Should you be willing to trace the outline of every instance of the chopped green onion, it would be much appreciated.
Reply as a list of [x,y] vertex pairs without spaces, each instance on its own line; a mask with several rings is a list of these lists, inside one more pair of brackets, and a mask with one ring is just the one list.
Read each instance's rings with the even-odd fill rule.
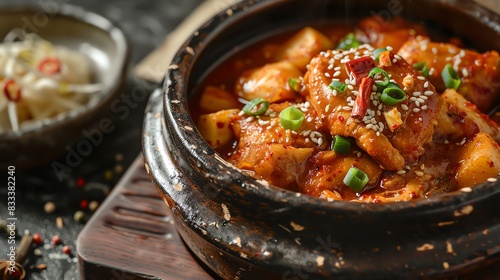
[[257,115],[261,115],[265,113],[269,107],[269,102],[261,98],[255,98],[245,105],[242,110],[248,115],[256,116]]
[[300,92],[300,82],[295,78],[290,78],[289,81],[289,85],[293,91],[294,90],[296,92]]
[[401,89],[398,87],[386,87],[383,91],[380,97],[380,99],[384,104],[389,105],[395,105],[401,103],[405,101],[407,97],[405,92]]
[[429,69],[425,62],[419,62],[414,64],[413,63],[413,68],[418,71],[423,75],[428,78],[429,76]]
[[[380,87],[385,87],[389,84],[390,80],[389,75],[386,71],[378,67],[374,67],[369,73],[368,76],[374,79],[376,85]],[[377,80],[380,78],[380,74],[383,75],[384,79],[383,81]]]
[[281,126],[285,129],[297,130],[301,125],[305,117],[303,112],[298,109],[294,106],[290,106],[280,112],[279,116],[280,118],[280,122]]
[[379,60],[379,55],[383,52],[388,50],[385,48],[378,48],[379,49],[375,49],[373,52],[373,56],[376,58],[374,60],[378,62]]
[[368,175],[361,170],[355,167],[351,167],[347,173],[343,180],[344,184],[356,192],[361,192],[367,183],[368,183],[369,179]]
[[343,38],[337,47],[337,49],[348,50],[352,49],[350,48],[355,48],[361,45],[359,41],[358,41],[353,33],[349,33]]
[[338,154],[348,154],[350,151],[350,141],[348,138],[336,135],[334,140],[331,145],[332,150],[333,150]]
[[337,81],[332,81],[332,82],[329,86],[330,89],[335,90],[342,92],[344,92],[347,87],[347,84]]
[[444,68],[441,74],[444,83],[446,87],[447,88],[451,89],[451,88],[456,90],[460,86],[461,82],[460,78],[450,64],[447,64]]

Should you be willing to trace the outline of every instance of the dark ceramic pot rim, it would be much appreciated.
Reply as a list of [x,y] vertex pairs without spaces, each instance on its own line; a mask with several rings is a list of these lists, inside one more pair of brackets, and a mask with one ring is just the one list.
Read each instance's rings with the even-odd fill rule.
[[[227,25],[231,24],[234,19],[242,15],[249,9],[259,9],[266,1],[250,1],[235,4],[229,9],[218,14],[199,29],[185,42],[173,59],[164,83],[165,93],[163,99],[164,112],[168,122],[174,125],[167,127],[168,135],[185,140],[178,144],[185,147],[190,157],[195,158],[205,166],[216,166],[218,168],[204,171],[210,173],[225,174],[216,178],[229,184],[236,182],[243,182],[239,185],[247,191],[266,199],[285,202],[291,207],[310,207],[316,205],[321,208],[340,209],[344,211],[359,211],[367,208],[372,212],[378,212],[383,213],[389,211],[409,209],[421,208],[429,211],[434,208],[439,208],[475,200],[488,196],[500,195],[500,189],[496,182],[488,182],[473,188],[470,192],[456,191],[424,199],[418,199],[413,201],[375,204],[356,203],[340,201],[331,202],[275,187],[249,177],[236,168],[225,161],[208,145],[197,131],[194,123],[190,116],[187,101],[187,95],[191,69],[198,59],[198,54],[205,46],[204,42],[212,40],[209,35],[203,39],[199,35],[216,33]],[[500,30],[499,16],[485,9],[483,15],[487,17],[482,20],[489,21],[492,29]]]

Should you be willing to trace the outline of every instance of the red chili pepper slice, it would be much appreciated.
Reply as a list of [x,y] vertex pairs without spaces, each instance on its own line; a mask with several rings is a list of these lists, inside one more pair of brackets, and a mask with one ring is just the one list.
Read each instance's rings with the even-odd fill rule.
[[57,58],[52,57],[48,57],[44,59],[38,64],[38,70],[43,74],[48,75],[52,75],[60,72],[61,70],[61,61]]
[[373,79],[369,77],[362,78],[357,97],[351,113],[351,116],[358,119],[362,119],[365,115],[370,104],[370,97],[373,90],[373,87],[375,83]]
[[351,72],[355,77],[358,80],[364,77],[367,77],[369,73],[375,66],[375,61],[369,56],[365,56],[360,58],[359,58],[352,60],[351,60],[346,63],[348,72]]
[[21,99],[21,88],[15,81],[11,79],[4,80],[4,84],[3,91],[9,101],[14,102],[19,102]]

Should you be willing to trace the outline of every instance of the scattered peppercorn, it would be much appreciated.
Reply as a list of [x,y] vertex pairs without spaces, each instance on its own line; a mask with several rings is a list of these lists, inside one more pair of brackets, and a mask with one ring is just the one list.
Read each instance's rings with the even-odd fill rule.
[[69,255],[71,254],[71,249],[69,245],[65,245],[65,247],[64,245],[61,251],[62,251],[62,253]]
[[40,233],[34,233],[33,236],[33,241],[34,243],[39,245],[43,243],[43,241],[41,237]]
[[96,210],[99,206],[99,202],[95,201],[91,201],[89,204],[89,210],[93,212],[96,211]]
[[44,207],[44,211],[48,214],[53,213],[56,209],[56,204],[54,202],[48,201],[50,202],[45,203]]
[[89,204],[87,200],[84,199],[80,201],[80,208],[83,210],[87,209],[88,205]]
[[52,244],[57,245],[61,243],[61,240],[59,236],[57,235],[53,235],[55,236],[52,236],[51,240]]
[[83,211],[79,210],[75,212],[73,217],[75,222],[81,223],[84,222],[86,217],[85,218],[85,213]]

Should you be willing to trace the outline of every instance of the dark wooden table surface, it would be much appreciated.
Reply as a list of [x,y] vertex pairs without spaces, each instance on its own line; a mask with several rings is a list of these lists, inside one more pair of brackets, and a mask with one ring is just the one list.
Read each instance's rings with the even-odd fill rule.
[[[85,222],[74,221],[74,212],[83,211],[87,220],[95,213],[89,209],[88,204],[102,203],[140,153],[141,147],[141,131],[144,109],[148,98],[146,94],[142,100],[135,100],[127,117],[122,119],[113,112],[108,113],[116,126],[115,130],[104,138],[102,143],[94,147],[91,154],[83,158],[79,165],[64,176],[63,181],[59,180],[50,165],[42,166],[29,170],[16,172],[16,190],[17,242],[26,230],[41,235],[43,243],[32,250],[24,263],[28,273],[26,279],[46,279],[50,280],[69,279],[80,279],[75,243],[78,235],[85,226]],[[72,4],[102,15],[117,23],[125,32],[130,40],[132,50],[129,74],[122,93],[122,98],[129,96],[134,89],[150,93],[157,85],[143,81],[133,76],[132,67],[158,46],[171,31],[199,4],[201,0],[139,0],[135,1],[119,0],[0,0],[0,7],[29,5],[46,12],[51,11],[60,4]],[[0,220],[6,220],[7,170],[0,172]],[[7,234],[4,230],[0,230],[0,259],[5,259],[8,251]],[[53,202],[56,206],[54,212],[48,213],[43,208],[49,202]],[[60,236],[61,244],[54,246],[50,240],[55,236]],[[73,252],[68,255],[61,251],[66,244]],[[42,265],[46,265],[45,269],[36,269]],[[62,220],[62,226],[55,221]]]

